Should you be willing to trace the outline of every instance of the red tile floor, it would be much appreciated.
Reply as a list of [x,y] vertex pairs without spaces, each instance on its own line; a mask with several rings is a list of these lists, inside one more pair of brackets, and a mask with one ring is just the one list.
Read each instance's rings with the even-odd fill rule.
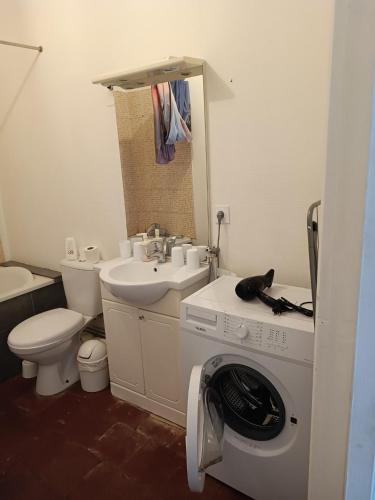
[[208,476],[204,495],[190,493],[187,485],[185,467],[184,430],[113,397],[108,390],[97,393],[84,393],[78,383],[57,396],[47,397],[36,396],[34,388],[35,381],[16,377],[0,384],[0,500],[7,500],[83,500],[87,499],[94,500],[140,500],[147,499],[174,500],[195,499],[214,500],[247,499],[243,495]]

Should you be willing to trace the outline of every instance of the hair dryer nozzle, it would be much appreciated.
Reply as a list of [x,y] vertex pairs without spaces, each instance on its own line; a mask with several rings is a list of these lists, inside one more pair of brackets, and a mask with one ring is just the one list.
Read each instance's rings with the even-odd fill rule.
[[265,286],[265,288],[268,288],[272,286],[274,275],[275,272],[274,269],[270,269],[264,276]]

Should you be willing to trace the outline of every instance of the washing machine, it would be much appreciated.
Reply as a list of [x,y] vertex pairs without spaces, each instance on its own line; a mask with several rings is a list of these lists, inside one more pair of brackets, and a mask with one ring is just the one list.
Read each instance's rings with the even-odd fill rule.
[[[223,276],[181,302],[181,360],[187,405],[187,426],[186,443],[188,480],[190,489],[197,492],[204,492],[205,475],[209,474],[256,500],[307,500],[314,344],[313,319],[296,312],[285,313],[276,317],[271,309],[258,300],[245,302],[236,296],[235,287],[240,278]],[[265,292],[276,298],[283,297],[296,304],[311,301],[311,292],[307,289],[275,284]]]

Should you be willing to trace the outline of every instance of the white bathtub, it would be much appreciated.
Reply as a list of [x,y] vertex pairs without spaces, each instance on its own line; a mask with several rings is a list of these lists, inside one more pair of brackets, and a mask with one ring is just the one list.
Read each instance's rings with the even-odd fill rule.
[[48,278],[32,274],[30,271],[22,267],[11,266],[9,267],[4,267],[0,266],[0,302],[2,302],[43,287],[54,283],[53,279]]

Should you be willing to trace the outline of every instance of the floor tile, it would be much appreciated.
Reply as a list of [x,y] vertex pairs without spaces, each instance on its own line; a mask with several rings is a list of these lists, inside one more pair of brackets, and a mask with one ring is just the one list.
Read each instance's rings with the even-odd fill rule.
[[126,462],[149,442],[151,441],[151,438],[135,431],[125,423],[121,422],[117,422],[110,427],[104,434],[97,439],[93,445],[93,453],[95,453],[103,460],[111,461],[121,466]]
[[161,445],[168,446],[172,445],[175,441],[182,437],[185,433],[184,429],[176,425],[172,424],[168,422],[164,419],[160,417],[156,416],[152,414],[148,414],[147,418],[144,418],[137,427],[137,431],[153,438],[157,443]]
[[27,452],[23,456],[18,458],[18,463],[22,464],[36,476],[44,480],[57,493],[66,495],[79,484],[83,476],[100,463],[100,459],[91,451],[82,445],[68,440],[64,435],[54,432],[45,433],[41,436],[32,436],[25,444]]
[[112,396],[109,390],[93,393],[85,393],[78,383],[57,396],[43,397],[35,395],[35,382],[17,377],[0,384],[0,429],[1,433],[0,452],[0,500],[7,500],[124,500],[230,500],[247,498],[229,487],[207,476],[204,494],[198,495],[190,492],[187,484],[185,450],[185,431],[181,428]]
[[49,407],[53,405],[57,401],[62,398],[64,398],[62,394],[47,397],[38,395],[32,387],[32,397],[30,397],[30,393],[25,392],[17,396],[13,400],[13,404],[22,412],[26,414],[37,418]]
[[136,483],[128,478],[122,473],[120,468],[115,465],[108,462],[101,462],[98,466],[91,470],[83,479],[79,487],[72,491],[68,498],[70,500],[101,500],[105,499],[112,500],[144,500],[158,497],[150,496],[150,491],[145,488],[143,484]]
[[183,457],[184,461],[185,459],[185,432],[184,432],[174,440],[170,445],[173,450],[177,456]]
[[154,486],[158,483],[163,483],[170,480],[174,473],[176,467],[184,466],[184,459],[176,455],[173,450],[164,446],[151,441],[138,451],[126,464],[125,475],[130,478],[140,482],[142,481]]
[[20,466],[16,466],[2,474],[0,472],[0,498],[4,500],[21,500],[25,499],[30,500],[45,500],[43,499],[63,500],[64,496],[52,489],[50,485],[42,479],[34,475],[26,468]]
[[18,376],[7,380],[0,385],[1,389],[0,391],[3,399],[7,401],[12,401],[20,395],[26,393],[29,395],[34,390],[35,384],[35,379],[24,379]]
[[[37,420],[30,415],[26,415],[9,401],[0,400],[2,404],[2,411],[0,411],[0,430],[1,434],[0,445],[0,471],[5,469],[9,466],[13,464],[14,460],[23,455],[25,448],[25,443],[30,437],[33,427],[37,424]],[[0,392],[0,397],[1,399],[1,390]]]
[[149,413],[146,412],[119,399],[115,399],[114,403],[108,406],[107,411],[107,417],[115,422],[125,422],[127,425],[135,430],[141,423],[141,422],[149,417]]

